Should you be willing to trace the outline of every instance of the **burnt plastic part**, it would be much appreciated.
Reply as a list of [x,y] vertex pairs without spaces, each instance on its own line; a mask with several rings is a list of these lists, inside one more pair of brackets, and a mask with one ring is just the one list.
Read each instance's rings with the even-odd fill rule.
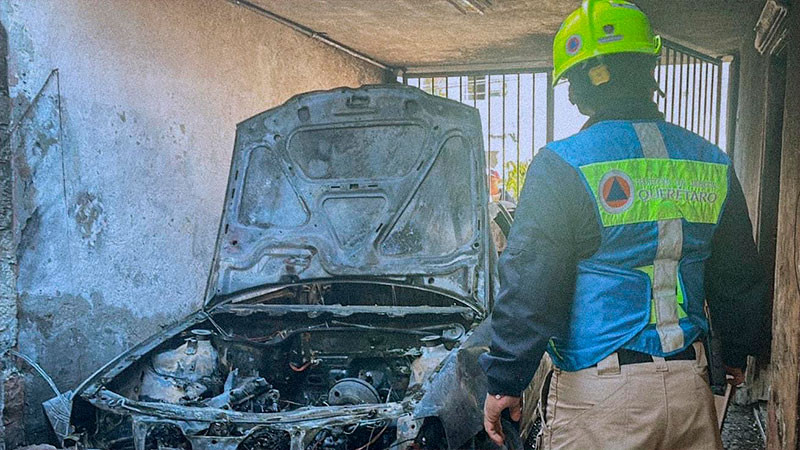
[[203,329],[194,329],[182,345],[177,348],[163,351],[153,356],[143,378],[140,395],[141,399],[174,403],[187,403],[195,401],[208,392],[212,392],[221,385],[221,376],[219,372],[219,355],[210,340],[212,335],[211,331]]
[[239,444],[239,449],[244,450],[284,450],[291,447],[291,436],[288,431],[278,430],[271,430],[267,429],[254,432]]
[[414,416],[418,418],[435,417],[439,419],[446,435],[449,448],[460,448],[483,429],[483,405],[488,388],[488,381],[478,363],[478,356],[487,351],[490,343],[490,323],[488,319],[479,325],[461,346],[449,354],[437,376],[423,386],[425,394],[414,410]]
[[[331,328],[322,328],[317,331],[323,334],[306,341],[322,360],[336,361],[338,351],[374,352],[388,346],[389,351],[399,345],[406,345],[419,349],[422,345],[419,334],[397,332],[400,321],[409,329],[418,327],[424,335],[438,334],[446,337],[445,344],[459,338],[464,339],[464,324],[474,323],[476,319],[473,309],[462,307],[391,307],[308,305],[224,305],[216,309],[212,320],[201,312],[167,329],[160,335],[133,349],[99,372],[78,389],[77,400],[91,403],[103,419],[100,425],[109,432],[102,437],[91,433],[99,427],[72,421],[92,436],[93,442],[124,438],[120,432],[127,428],[130,434],[130,417],[141,423],[162,423],[185,424],[185,432],[193,447],[221,449],[203,436],[209,423],[239,424],[241,436],[218,436],[217,442],[232,445],[243,440],[247,430],[256,427],[273,427],[273,434],[291,429],[307,430],[297,437],[292,436],[293,448],[304,448],[317,430],[332,427],[350,427],[358,423],[388,422],[392,424],[385,433],[395,433],[405,439],[413,439],[421,422],[409,415],[414,405],[428,387],[418,386],[404,398],[405,387],[398,387],[392,357],[379,353],[369,355],[369,359],[355,359],[348,371],[338,372],[334,369],[327,378],[357,376],[379,388],[379,399],[389,398],[400,403],[305,408],[277,413],[265,408],[254,410],[248,407],[240,411],[201,407],[197,405],[175,405],[167,403],[141,402],[114,393],[108,386],[122,386],[126,375],[134,375],[148,359],[148,355],[178,347],[195,327],[209,328],[213,324],[227,330],[245,327],[237,333],[256,328],[259,324],[275,322],[303,327],[302,322],[338,324]],[[271,351],[266,343],[217,341],[223,337],[217,334],[212,341],[215,346],[236,345],[236,352],[226,351],[226,360],[239,365],[256,357],[257,365],[267,363],[272,359],[258,360],[258,352]],[[446,414],[445,409],[454,408],[473,414],[460,403],[435,400],[438,410]],[[443,373],[460,367],[454,364],[444,365],[442,375],[451,380],[459,378]],[[226,388],[229,396],[235,388],[243,387],[244,379],[239,383],[230,383]],[[253,387],[260,392],[264,386],[255,378]],[[478,400],[485,395],[484,391],[471,397]],[[114,419],[129,419],[113,426]],[[272,426],[277,423],[287,423],[286,428]],[[464,431],[456,430],[450,434],[457,436]],[[120,374],[112,380],[108,373]],[[337,326],[343,331],[330,331]],[[444,350],[444,345],[431,348]],[[406,358],[399,353],[394,358]],[[448,420],[448,426],[458,421]],[[245,373],[252,374],[252,366]]]
[[278,390],[272,389],[272,385],[265,379],[261,377],[247,377],[243,379],[239,379],[238,368],[230,372],[224,386],[224,392],[203,402],[207,406],[215,408],[228,409],[237,409],[240,404],[250,399],[259,399],[263,393],[268,393],[260,403],[260,411],[278,412],[276,403],[281,396]]
[[63,444],[65,439],[70,435],[70,418],[73,405],[73,391],[68,391],[43,403],[43,407],[46,415],[59,442],[59,444]]

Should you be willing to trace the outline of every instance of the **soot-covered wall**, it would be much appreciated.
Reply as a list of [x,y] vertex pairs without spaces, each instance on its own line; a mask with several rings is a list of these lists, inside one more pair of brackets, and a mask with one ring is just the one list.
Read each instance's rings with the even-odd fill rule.
[[[73,387],[108,360],[156,331],[160,325],[176,320],[200,306],[221,210],[236,123],[305,91],[380,82],[382,71],[225,1],[141,0],[11,0],[0,3],[0,18],[8,33],[10,95],[17,127],[12,134],[14,234],[16,238],[18,350],[38,361],[64,391]],[[49,434],[39,403],[52,395],[44,382],[25,368],[17,392],[6,392],[6,442],[9,447],[42,439]],[[10,406],[24,403],[24,417],[8,417]]]

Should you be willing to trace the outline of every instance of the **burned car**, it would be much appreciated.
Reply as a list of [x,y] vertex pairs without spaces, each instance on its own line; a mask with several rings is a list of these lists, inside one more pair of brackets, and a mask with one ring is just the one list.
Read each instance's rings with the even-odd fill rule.
[[71,392],[45,402],[45,410],[62,444],[80,448],[232,450],[289,449],[295,450],[492,448],[481,429],[486,380],[476,360],[488,347],[487,311],[492,300],[495,253],[491,242],[481,125],[477,110],[400,84],[306,93],[238,124],[225,202],[203,308],[125,352]]

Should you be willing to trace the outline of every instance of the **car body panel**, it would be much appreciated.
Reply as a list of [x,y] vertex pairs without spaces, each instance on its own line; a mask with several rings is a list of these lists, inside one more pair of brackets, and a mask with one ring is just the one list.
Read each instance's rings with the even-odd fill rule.
[[480,118],[476,109],[428,95],[413,87],[383,85],[303,94],[239,124],[224,207],[205,300],[210,303],[220,302],[228,296],[259,287],[330,278],[382,277],[441,290],[484,309],[488,298],[486,265],[488,239],[484,229],[488,218]]

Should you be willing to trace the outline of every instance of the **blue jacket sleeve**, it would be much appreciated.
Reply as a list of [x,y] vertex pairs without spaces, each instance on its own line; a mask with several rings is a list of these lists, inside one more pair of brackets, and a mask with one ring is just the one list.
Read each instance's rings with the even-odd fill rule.
[[489,380],[489,393],[519,396],[529,383],[535,372],[551,337],[564,335],[568,330],[575,282],[577,261],[595,253],[600,241],[600,233],[596,215],[596,207],[577,172],[555,153],[545,148],[540,151],[529,168],[508,240],[508,246],[499,259],[500,292],[491,314],[491,351],[480,356],[480,363]]

